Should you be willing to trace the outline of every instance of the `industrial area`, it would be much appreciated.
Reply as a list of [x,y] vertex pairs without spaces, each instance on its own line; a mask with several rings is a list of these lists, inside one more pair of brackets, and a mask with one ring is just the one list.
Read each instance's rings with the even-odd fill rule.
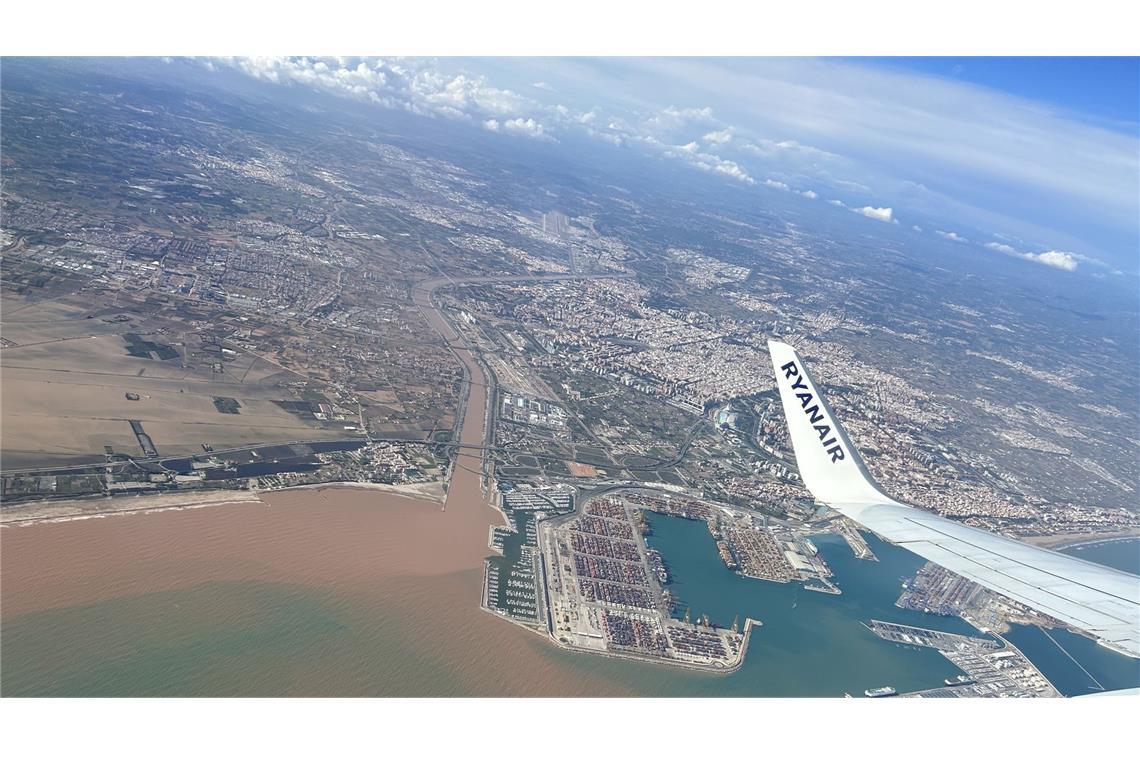
[[963,671],[964,675],[946,679],[944,687],[910,693],[902,696],[922,698],[999,697],[1060,697],[1059,693],[1038,669],[1015,647],[1007,641],[967,636],[894,623],[872,620],[868,628],[882,639],[900,645],[935,649],[957,668]]

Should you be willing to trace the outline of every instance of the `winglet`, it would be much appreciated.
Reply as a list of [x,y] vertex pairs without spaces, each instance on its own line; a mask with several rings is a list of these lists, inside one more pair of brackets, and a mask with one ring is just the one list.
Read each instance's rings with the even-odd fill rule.
[[870,476],[861,458],[822,395],[803,362],[791,346],[777,341],[768,342],[778,387],[801,477],[805,485],[817,500],[829,504],[856,504],[889,502]]

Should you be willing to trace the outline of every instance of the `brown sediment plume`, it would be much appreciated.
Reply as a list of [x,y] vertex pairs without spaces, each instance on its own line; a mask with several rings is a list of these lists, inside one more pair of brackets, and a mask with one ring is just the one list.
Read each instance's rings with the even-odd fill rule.
[[345,584],[364,583],[396,575],[443,575],[481,567],[483,551],[467,533],[485,536],[486,512],[479,509],[441,511],[438,504],[392,494],[337,488],[277,493],[264,496],[264,504],[250,503],[227,508],[162,512],[4,529],[0,534],[3,552],[3,598],[5,615],[89,602],[161,588],[170,589],[209,581],[242,580]]
[[[131,515],[106,519],[35,525],[0,531],[3,561],[3,614],[6,619],[35,611],[67,608],[164,591],[193,589],[215,582],[260,582],[292,585],[328,594],[330,605],[348,610],[349,621],[373,615],[398,621],[399,642],[388,641],[371,650],[369,641],[333,652],[331,660],[293,664],[298,674],[289,694],[376,694],[601,695],[626,693],[626,688],[598,673],[583,672],[558,660],[565,656],[552,643],[483,612],[478,606],[487,519],[495,513],[483,503],[441,510],[438,504],[386,493],[335,489],[274,493],[263,505]],[[417,685],[416,662],[428,662],[448,674]],[[377,660],[361,667],[360,658]]]
[[[289,585],[318,593],[361,636],[351,645],[333,646],[326,657],[288,663],[290,686],[273,692],[306,695],[626,695],[631,689],[606,674],[578,667],[551,642],[482,611],[479,604],[488,525],[502,520],[481,492],[482,451],[470,447],[458,453],[444,504],[394,493],[338,488],[276,492],[237,507],[133,514],[105,519],[36,524],[0,530],[4,621],[27,613],[71,609],[112,600],[137,599],[156,592],[189,591],[224,583]],[[484,444],[487,394],[486,380],[473,355],[456,345],[459,339],[430,304],[430,292],[418,291],[415,298],[467,369],[471,382],[459,441],[475,448]],[[253,671],[247,687],[220,686],[223,693],[259,693]],[[251,671],[265,665],[250,662]]]

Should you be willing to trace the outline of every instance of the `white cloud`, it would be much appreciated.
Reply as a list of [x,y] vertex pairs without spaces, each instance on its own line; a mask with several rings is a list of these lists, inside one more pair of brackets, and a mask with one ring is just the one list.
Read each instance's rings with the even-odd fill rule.
[[1079,262],[1096,262],[1096,265],[1108,267],[1105,263],[1078,253],[1051,250],[1038,253],[1028,252],[1021,252],[1006,244],[994,242],[987,242],[984,247],[991,250],[1007,255],[1065,271],[1072,272],[1078,268]]
[[912,228],[915,231],[920,233],[924,231],[922,227],[917,225],[913,225]]
[[695,141],[680,145],[672,145],[663,142],[653,135],[632,135],[631,139],[643,145],[658,150],[666,157],[682,160],[689,165],[706,172],[721,174],[749,185],[754,185],[755,181],[742,166],[733,161],[725,159],[717,155],[701,151],[701,146]]
[[550,139],[543,125],[532,118],[514,118],[503,122],[503,127],[504,131],[514,134],[536,139]]
[[662,111],[663,116],[679,122],[696,121],[708,121],[714,118],[711,107],[706,106],[698,108],[693,107],[685,108],[677,108],[673,106],[669,106]]
[[804,190],[798,193],[806,198],[814,200],[819,197],[815,191],[808,189],[809,190]]
[[[669,157],[752,184],[750,173],[792,177],[825,193],[841,188],[946,224],[1007,230],[1024,239],[1046,241],[1036,248],[1130,250],[1136,235],[1136,190],[1140,169],[1135,131],[1082,121],[1057,108],[966,83],[849,61],[805,59],[709,60],[701,59],[624,59],[595,64],[553,62],[543,68],[540,82],[525,76],[525,64],[488,65],[455,59],[292,58],[213,59],[267,82],[297,85],[419,114],[466,121],[479,128],[549,140],[572,130],[614,145],[640,145],[658,155],[698,134],[706,147],[743,162],[703,159],[696,150]],[[521,92],[496,86],[485,76],[462,68],[496,73],[514,65]],[[674,101],[709,104],[683,108],[652,100],[666,82]],[[570,98],[570,92],[604,92],[605,105]],[[565,106],[542,100],[561,90]],[[1112,266],[1092,259],[1089,266]]]
[[1017,253],[1013,247],[1006,244],[995,242],[987,242],[984,247],[1003,253],[1012,255]]
[[837,199],[827,200],[829,204],[842,208],[846,208],[846,204],[842,201]]
[[738,141],[742,150],[757,156],[768,158],[780,156],[795,156],[799,158],[816,160],[837,159],[842,158],[833,153],[792,140],[774,140],[762,138],[753,141]]
[[1066,252],[1066,255],[1070,256],[1081,263],[1086,263],[1101,268],[1110,270],[1114,274],[1119,275],[1123,273],[1107,262],[1100,259],[1079,253],[1071,252]]
[[834,179],[833,184],[844,189],[855,192],[869,194],[873,194],[873,190],[865,184],[845,179]]
[[1048,251],[1037,254],[1024,254],[1031,260],[1044,265],[1071,272],[1077,270],[1078,262],[1074,255],[1065,252],[1055,251]]
[[945,239],[957,242],[965,243],[969,242],[968,239],[953,231],[936,230],[936,234]]
[[252,77],[281,85],[300,84],[333,94],[376,103],[386,107],[407,110],[424,116],[436,116],[469,121],[476,118],[488,129],[487,120],[509,118],[520,121],[522,128],[514,131],[526,132],[531,127],[524,122],[549,109],[538,102],[514,92],[491,85],[485,77],[466,73],[448,74],[438,69],[428,59],[380,59],[281,57],[255,57],[251,58],[221,59]]
[[763,183],[766,186],[772,188],[786,191],[790,189],[786,183],[779,181],[771,179],[765,179]]
[[693,165],[703,170],[725,175],[749,185],[754,185],[755,181],[747,172],[736,163],[710,154],[699,154],[696,161]]
[[755,180],[751,176],[733,161],[720,161],[715,166],[715,171],[726,175],[750,185],[755,184]]
[[609,143],[615,146],[623,146],[625,142],[622,136],[614,133],[588,128],[586,133],[590,136]]
[[493,132],[509,133],[534,139],[547,140],[552,139],[547,134],[543,125],[531,118],[524,119],[519,118],[500,121],[496,119],[487,119],[482,122],[483,128]]
[[[1070,218],[1100,218],[1135,237],[1136,189],[1140,174],[1135,130],[1121,124],[1081,119],[1065,109],[973,84],[866,63],[839,60],[770,58],[761,60],[639,59],[622,62],[619,76],[643,89],[650,78],[669,82],[673,92],[700,92],[723,118],[754,131],[790,135],[797,142],[824,146],[845,156],[857,156],[862,176],[915,180],[935,192],[962,201],[961,211],[984,212],[1044,228],[1061,222],[1048,217],[1049,209]],[[756,150],[770,153],[781,148],[755,140]]]
[[869,206],[865,206],[860,208],[852,208],[853,211],[869,218],[888,223],[893,222],[893,211],[890,207],[880,208]]
[[704,135],[702,139],[706,142],[722,145],[731,141],[733,137],[733,130],[731,127],[722,130],[709,132]]

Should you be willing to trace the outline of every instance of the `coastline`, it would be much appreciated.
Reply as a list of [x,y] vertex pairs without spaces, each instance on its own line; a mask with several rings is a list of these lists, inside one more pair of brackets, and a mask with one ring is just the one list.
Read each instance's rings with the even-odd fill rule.
[[419,483],[401,484],[390,484],[352,481],[329,481],[331,482],[299,485],[270,489],[259,489],[253,492],[260,494],[278,493],[299,490],[349,489],[354,490],[376,490],[421,501],[429,501],[443,505],[445,498],[445,493],[442,481],[432,481]]
[[0,508],[0,528],[19,527],[44,523],[57,523],[143,513],[202,508],[206,507],[255,503],[265,504],[256,492],[241,490],[219,490],[211,492],[193,492],[64,500],[29,502],[20,506]]
[[[384,502],[379,496],[369,495],[367,491],[382,491],[400,499],[389,512],[396,514],[415,513],[406,518],[416,529],[406,534],[381,529],[365,530],[342,529],[350,521],[338,519],[324,521],[342,532],[335,534],[340,541],[368,541],[366,549],[347,553],[339,551],[314,551],[313,539],[319,532],[315,530],[304,531],[305,540],[297,542],[293,553],[295,557],[339,557],[343,554],[360,557],[360,568],[353,566],[346,570],[338,564],[327,567],[316,563],[317,576],[337,577],[335,573],[350,572],[343,577],[354,579],[369,578],[363,573],[383,570],[382,578],[396,577],[398,581],[393,588],[406,581],[409,588],[426,587],[425,577],[450,576],[460,572],[467,573],[467,567],[449,567],[447,573],[438,573],[438,566],[427,569],[411,563],[453,560],[469,548],[469,538],[478,532],[489,539],[497,519],[504,525],[509,525],[488,470],[488,456],[485,452],[457,449],[446,483],[439,482],[393,485],[351,482],[317,483],[260,490],[190,491],[103,499],[108,504],[113,501],[122,508],[101,512],[91,509],[97,500],[77,500],[71,508],[80,509],[77,513],[59,516],[44,516],[19,520],[7,516],[8,509],[3,510],[0,521],[15,525],[28,525],[38,522],[62,522],[112,514],[136,514],[154,511],[175,511],[206,506],[256,502],[269,506],[281,506],[273,502],[273,495],[287,491],[298,491],[292,499],[280,499],[289,508],[273,513],[250,510],[235,510],[226,514],[206,513],[168,516],[180,528],[175,534],[180,543],[185,537],[186,523],[206,523],[202,535],[210,541],[230,534],[222,527],[234,523],[260,523],[257,532],[239,535],[276,536],[290,513],[307,516],[311,523],[317,523],[325,512],[310,510],[306,491],[330,492],[358,491],[353,500],[357,504],[351,512],[353,520],[366,519],[371,525],[389,510],[364,508],[368,502]],[[743,639],[738,657],[727,667],[712,667],[684,661],[642,656],[636,653],[622,650],[599,651],[566,644],[541,627],[532,626],[488,609],[486,595],[486,561],[484,557],[482,590],[480,607],[499,618],[538,635],[561,650],[612,658],[604,667],[617,667],[613,660],[629,660],[666,667],[659,669],[730,675],[744,666],[750,646],[752,627],[761,623],[746,617]],[[492,395],[495,381],[485,376],[485,383],[477,384],[469,377],[459,420],[463,421],[459,431],[459,441],[470,443],[476,426],[481,431],[484,443],[493,419]],[[401,609],[405,615],[391,615],[396,619],[417,620],[421,610],[430,609],[448,612],[443,606],[430,607],[439,597],[436,587],[432,587],[436,599],[429,599],[426,593],[412,604],[400,598],[398,606],[395,591],[391,598],[383,597],[384,609]],[[1135,538],[1135,534],[1104,534],[1072,534],[1036,537],[1032,540],[1056,543],[1063,546]],[[372,565],[385,555],[377,553],[376,541],[384,542],[385,551],[397,551],[392,548],[403,545],[428,547],[411,560],[402,560],[377,568]],[[453,598],[449,597],[453,609],[470,609],[471,590],[456,584]],[[233,560],[243,573],[248,572],[241,563],[250,561],[246,547],[238,547],[224,556]],[[67,501],[52,502],[35,502],[15,507],[12,511],[27,513],[29,507],[66,507]],[[463,636],[426,640],[443,642],[459,651],[471,640]],[[478,621],[457,615],[455,630],[461,631],[467,627],[482,628]],[[460,360],[471,359],[481,372],[486,372],[469,349],[462,349]],[[284,563],[271,566],[287,578],[282,568],[293,568],[298,560],[291,557]],[[498,642],[500,634],[488,627],[488,640]],[[417,632],[421,636],[433,636],[428,624]],[[454,536],[440,530],[440,525],[456,527]],[[515,629],[503,629],[501,636],[508,642]],[[434,507],[423,504],[406,504],[407,499],[432,503]],[[513,655],[507,647],[504,662],[512,662]],[[439,509],[451,501],[447,514],[441,515]],[[301,576],[306,583],[310,582],[314,572]],[[278,539],[290,539],[297,534],[278,535]],[[469,600],[459,603],[459,592],[470,595],[461,598]],[[23,536],[22,532],[8,535],[13,539]],[[164,497],[171,500],[166,503],[156,503]],[[89,526],[75,526],[76,530],[86,530]],[[474,554],[463,561],[473,561]],[[145,526],[148,531],[154,530],[154,526]],[[463,525],[454,525],[456,520],[462,521]],[[410,649],[398,649],[393,651],[415,651]],[[376,583],[359,584],[375,587]],[[437,309],[433,314],[442,319]],[[202,501],[203,496],[215,497]],[[312,501],[324,501],[323,496]]]
[[1032,545],[1055,550],[1112,541],[1140,539],[1140,532],[1134,530],[1099,533],[1076,533],[1058,534],[1050,536],[1038,536],[1022,537],[1021,540]]
[[309,484],[270,489],[199,491],[176,493],[82,499],[36,501],[0,510],[0,528],[14,527],[147,513],[253,503],[266,504],[261,495],[300,490],[344,489],[351,490],[379,490],[396,496],[443,505],[445,494],[441,482],[395,485],[347,481],[332,481],[325,483]]

